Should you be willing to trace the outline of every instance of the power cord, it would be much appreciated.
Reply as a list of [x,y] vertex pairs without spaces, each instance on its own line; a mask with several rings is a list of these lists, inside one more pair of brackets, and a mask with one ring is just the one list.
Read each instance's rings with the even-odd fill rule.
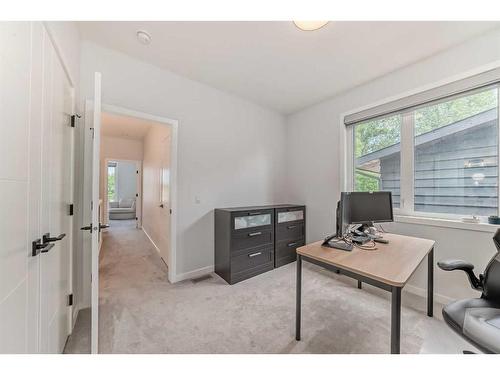
[[378,249],[374,240],[370,239],[367,243],[363,244],[359,244],[355,242],[348,235],[343,237],[338,241],[342,240],[346,243],[350,244],[353,246],[362,250],[372,251]]
[[[378,249],[375,242],[372,240],[370,240],[370,241],[362,245],[354,243],[352,245],[362,250],[371,251],[376,250]],[[370,245],[367,245],[368,244]]]

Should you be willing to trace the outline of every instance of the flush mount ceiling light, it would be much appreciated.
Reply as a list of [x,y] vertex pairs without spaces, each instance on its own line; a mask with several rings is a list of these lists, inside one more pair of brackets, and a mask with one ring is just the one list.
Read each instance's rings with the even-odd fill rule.
[[296,25],[295,26],[304,31],[312,31],[317,30],[321,28],[326,25],[329,21],[294,21],[292,22]]
[[152,39],[151,35],[147,32],[143,30],[138,30],[140,31],[137,31],[136,35],[139,42],[144,45],[148,45],[150,44]]

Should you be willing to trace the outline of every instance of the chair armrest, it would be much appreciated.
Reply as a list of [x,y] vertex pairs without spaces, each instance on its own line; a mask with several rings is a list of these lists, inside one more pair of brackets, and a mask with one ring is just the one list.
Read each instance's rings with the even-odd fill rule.
[[444,260],[440,261],[437,263],[439,267],[443,270],[447,271],[458,270],[462,270],[464,271],[469,270],[473,271],[474,267],[471,263],[460,260],[450,259],[452,260]]
[[471,263],[460,260],[455,260],[444,260],[437,263],[440,268],[445,271],[461,270],[465,272],[469,279],[470,284],[473,289],[482,291],[483,287],[480,279],[476,277],[473,271],[474,267]]

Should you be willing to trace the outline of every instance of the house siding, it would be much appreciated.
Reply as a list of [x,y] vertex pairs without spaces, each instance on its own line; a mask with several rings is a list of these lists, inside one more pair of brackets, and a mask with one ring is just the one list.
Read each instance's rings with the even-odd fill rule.
[[[462,131],[447,135],[425,143],[419,144],[415,147],[415,211],[447,213],[467,215],[496,215],[498,211],[498,143],[497,120],[490,120]],[[387,190],[392,192],[395,205],[399,205],[400,199],[400,152],[380,158],[381,190]]]

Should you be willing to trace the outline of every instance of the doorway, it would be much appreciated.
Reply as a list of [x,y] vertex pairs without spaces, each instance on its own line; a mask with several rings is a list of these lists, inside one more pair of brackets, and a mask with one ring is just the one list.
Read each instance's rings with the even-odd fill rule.
[[[87,100],[85,107],[85,149],[84,176],[83,223],[91,222],[90,226],[84,227],[84,249],[90,249],[91,258],[84,263],[87,268],[82,272],[89,278],[83,283],[91,287],[89,302],[91,320],[89,332],[92,353],[98,353],[98,327],[100,302],[99,295],[99,241],[106,237],[106,233],[101,233],[105,219],[104,213],[105,209],[102,182],[104,178],[101,172],[101,164],[107,169],[107,161],[132,160],[141,162],[141,177],[142,183],[137,202],[142,203],[139,228],[140,232],[149,239],[166,264],[165,273],[165,281],[176,282],[176,231],[177,201],[176,197],[177,167],[177,121],[145,113],[114,106],[100,104],[100,74],[95,74],[95,101]],[[140,156],[123,155],[121,152],[133,150],[132,144],[136,135],[131,125],[138,122],[150,124],[141,130],[143,142],[147,142],[147,133],[151,134],[150,139],[169,142],[169,154],[158,163],[149,164],[148,160],[150,151],[155,155],[165,148],[160,145],[153,146],[149,144],[141,149]],[[112,132],[118,132],[120,147],[111,147],[115,152],[106,156],[102,152],[106,147],[106,136],[118,134],[106,134],[100,131],[108,116],[120,120],[110,127]],[[168,217],[168,221],[153,228],[148,227],[148,215],[147,211],[149,206]],[[155,132],[163,129],[168,129],[168,136],[160,136]],[[160,217],[152,215],[150,222],[158,225]],[[158,239],[157,234],[163,235],[166,246],[162,246],[162,238]],[[169,168],[161,168],[166,160]],[[91,202],[98,202],[98,208]]]
[[99,174],[100,178],[99,186],[100,218],[101,223],[118,225],[119,221],[123,224],[125,220],[136,220],[136,227],[143,231],[157,250],[166,265],[170,268],[174,262],[171,262],[172,236],[173,197],[175,180],[173,168],[173,128],[171,124],[115,112],[104,106],[101,117]]

